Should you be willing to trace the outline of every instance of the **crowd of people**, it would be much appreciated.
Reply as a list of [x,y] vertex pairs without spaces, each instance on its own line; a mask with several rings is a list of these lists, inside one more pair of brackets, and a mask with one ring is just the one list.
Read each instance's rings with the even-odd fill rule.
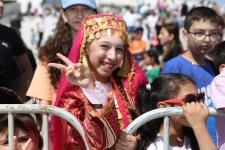
[[[225,25],[224,19],[217,7],[203,6],[196,6],[188,10],[188,6],[184,3],[179,13],[175,6],[171,5],[166,6],[162,1],[158,0],[157,5],[157,10],[151,10],[150,4],[142,4],[135,10],[128,6],[118,14],[106,14],[99,11],[95,0],[61,0],[60,14],[53,33],[42,45],[39,41],[38,59],[38,65],[32,68],[32,59],[29,50],[24,43],[18,32],[13,29],[0,24],[0,58],[0,96],[3,104],[22,104],[30,101],[34,104],[43,104],[52,105],[65,109],[74,115],[82,125],[88,145],[93,150],[115,149],[120,150],[133,150],[137,149],[158,150],[163,149],[163,118],[156,119],[145,124],[132,135],[127,135],[124,130],[135,118],[149,111],[161,108],[176,107],[182,107],[184,116],[170,116],[169,131],[169,149],[190,150],[208,150],[225,149],[224,117],[217,117],[209,116],[209,107],[213,107],[219,111],[225,111],[225,42],[223,36]],[[35,119],[29,114],[14,115],[15,128],[13,144],[15,149],[23,149],[27,150],[42,149],[43,145],[41,134],[41,120],[39,115]],[[85,145],[77,131],[66,122],[53,115],[50,119],[50,149],[58,150],[65,149],[85,149]],[[0,149],[8,149],[8,130],[7,115],[0,115]],[[3,16],[4,3],[0,0],[0,17]]]

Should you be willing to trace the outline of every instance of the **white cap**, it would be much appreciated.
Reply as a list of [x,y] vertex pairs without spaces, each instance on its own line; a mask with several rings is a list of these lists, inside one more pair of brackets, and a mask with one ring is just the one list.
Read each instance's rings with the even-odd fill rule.
[[80,5],[78,4],[83,5],[84,5],[89,7],[93,9],[96,9],[97,8],[96,4],[96,0],[61,0],[61,5],[63,9],[65,9],[71,6],[76,5]]

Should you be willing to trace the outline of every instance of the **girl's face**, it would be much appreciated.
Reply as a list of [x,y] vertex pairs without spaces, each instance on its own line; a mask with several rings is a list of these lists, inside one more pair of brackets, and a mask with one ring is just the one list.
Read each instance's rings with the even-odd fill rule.
[[172,40],[173,40],[173,34],[171,34],[166,30],[167,29],[163,27],[160,31],[159,38],[162,45],[166,45],[168,43]]
[[62,16],[65,22],[67,22],[72,29],[72,30],[77,31],[78,31],[79,28],[81,24],[82,19],[88,16],[96,14],[94,10],[93,9],[83,5],[74,5],[70,7],[65,9],[66,10],[62,11]]
[[[37,138],[37,136],[36,138],[33,132],[30,132],[28,133],[20,129],[15,129],[14,137],[15,135],[16,137],[16,139],[14,139],[13,144],[13,149],[21,149],[32,150],[36,150],[38,149]],[[8,150],[8,134],[7,129],[5,132],[1,133],[0,134],[0,149],[3,150]]]
[[90,65],[94,75],[95,79],[100,80],[98,81],[108,82],[109,80],[109,78],[113,71],[115,70],[123,64],[123,60],[125,49],[125,43],[118,34],[116,31],[113,35],[109,36],[108,35],[104,36],[103,36],[99,39],[94,39],[87,49],[87,53]]

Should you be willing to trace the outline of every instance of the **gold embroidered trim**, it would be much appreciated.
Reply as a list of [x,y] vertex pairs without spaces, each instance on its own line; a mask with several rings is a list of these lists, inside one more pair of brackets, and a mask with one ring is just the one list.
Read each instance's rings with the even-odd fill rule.
[[[127,41],[128,29],[126,26],[126,22],[120,17],[108,15],[105,16],[98,16],[98,18],[90,16],[85,18],[82,22],[82,23],[84,26],[85,39],[86,37],[87,39],[87,41],[90,42],[94,39],[97,38],[98,40],[101,36],[106,35],[113,35],[116,30],[120,36],[126,41]],[[113,30],[110,29],[115,29]]]
[[130,58],[133,59],[130,61],[133,61],[131,68],[131,71],[129,76],[127,77],[129,77],[128,80],[128,84],[130,92],[131,102],[132,107],[135,111],[136,107],[136,104],[134,91],[132,83],[132,80],[135,74],[135,62],[133,58],[134,57]]
[[109,102],[104,106],[102,110],[98,112],[94,110],[94,108],[90,105],[92,105],[88,100],[87,98],[80,89],[79,90],[81,94],[82,100],[84,103],[84,105],[88,113],[94,117],[98,117],[99,118],[103,116],[109,112],[110,112],[113,106],[115,106],[114,101],[115,95],[114,97],[114,93],[112,90],[109,94]]
[[132,117],[128,109],[129,107],[128,101],[127,101],[125,97],[127,96],[125,95],[121,92],[120,87],[116,84],[114,79],[112,77],[111,80],[116,91],[117,90],[119,94],[119,97],[121,97],[122,102],[127,113],[129,121],[131,122],[132,121]]

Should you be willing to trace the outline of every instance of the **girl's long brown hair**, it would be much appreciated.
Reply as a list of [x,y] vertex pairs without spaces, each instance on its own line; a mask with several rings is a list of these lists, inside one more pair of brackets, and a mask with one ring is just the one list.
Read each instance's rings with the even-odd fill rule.
[[[47,64],[51,62],[54,63],[59,63],[63,64],[63,62],[55,55],[58,53],[60,53],[64,55],[64,56],[68,56],[69,51],[71,47],[73,39],[72,34],[70,27],[66,24],[64,22],[62,17],[60,16],[55,29],[54,30],[54,34],[48,38],[48,39],[43,46],[41,46],[38,57],[39,57],[39,60],[45,64]],[[59,81],[61,76],[61,72],[57,69],[53,68],[48,68],[49,76],[51,83],[54,87],[56,90],[58,87]]]

